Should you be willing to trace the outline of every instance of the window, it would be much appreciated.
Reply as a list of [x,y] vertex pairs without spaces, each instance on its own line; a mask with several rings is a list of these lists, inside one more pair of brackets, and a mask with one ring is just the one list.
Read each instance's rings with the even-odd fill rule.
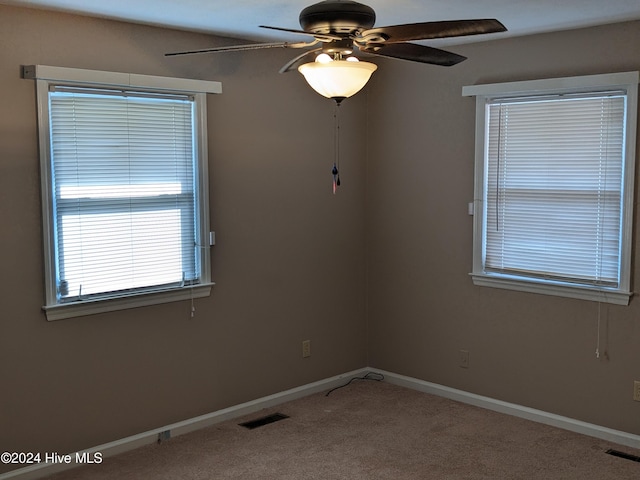
[[220,92],[218,83],[37,66],[25,68],[25,77],[37,79],[43,196],[45,251],[46,314],[49,320],[210,295],[210,288],[206,128],[206,92]]
[[629,304],[630,277],[638,72],[464,87],[463,95],[476,95],[476,162],[474,208],[474,255],[472,276],[474,284],[621,304]]

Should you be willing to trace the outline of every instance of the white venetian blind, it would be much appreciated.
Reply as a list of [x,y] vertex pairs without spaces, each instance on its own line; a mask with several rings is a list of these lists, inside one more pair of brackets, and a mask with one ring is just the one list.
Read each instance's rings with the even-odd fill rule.
[[56,235],[56,271],[59,301],[117,295],[126,292],[154,289],[198,281],[195,216],[193,100],[186,96],[158,95],[119,91],[55,87],[49,92],[54,208]]
[[591,285],[618,286],[620,275],[622,190],[623,186],[625,92],[608,92],[600,94],[493,100],[487,104],[488,130],[486,185],[486,223],[483,253],[484,271]]

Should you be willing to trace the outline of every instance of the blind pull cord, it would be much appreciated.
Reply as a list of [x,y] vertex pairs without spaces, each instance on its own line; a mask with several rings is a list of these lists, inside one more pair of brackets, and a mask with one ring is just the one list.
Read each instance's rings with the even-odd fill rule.
[[600,337],[601,315],[601,302],[598,302],[598,306],[597,327],[597,338],[595,354],[596,358],[599,359],[600,357],[600,350],[599,352],[600,344]]
[[597,329],[597,337],[595,355],[597,359],[603,358],[604,360],[608,360],[607,343],[607,337],[606,332],[608,328],[608,305],[605,305],[604,322],[605,333],[604,340],[604,347],[601,353],[601,332],[603,320],[602,313],[602,303],[598,302]]

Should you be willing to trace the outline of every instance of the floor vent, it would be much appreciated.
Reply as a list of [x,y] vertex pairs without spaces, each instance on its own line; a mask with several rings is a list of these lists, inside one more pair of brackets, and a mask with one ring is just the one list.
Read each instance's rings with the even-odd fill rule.
[[606,453],[611,455],[629,460],[637,462],[640,462],[640,456],[638,456],[619,451],[611,449],[610,449],[606,451]]
[[239,424],[239,425],[244,427],[248,429],[253,429],[288,418],[288,416],[281,413],[275,413],[260,418]]

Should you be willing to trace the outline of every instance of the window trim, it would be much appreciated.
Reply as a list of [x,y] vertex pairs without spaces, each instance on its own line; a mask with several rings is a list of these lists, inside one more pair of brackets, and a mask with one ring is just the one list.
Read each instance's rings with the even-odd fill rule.
[[[634,205],[635,159],[637,122],[638,86],[640,75],[638,71],[606,74],[467,86],[462,88],[462,96],[476,96],[476,119],[474,192],[473,211],[474,216],[473,239],[473,268],[470,274],[475,285],[588,300],[623,305],[628,305],[631,295],[631,265]],[[484,218],[485,137],[486,117],[485,108],[487,101],[517,96],[590,92],[601,90],[620,89],[626,90],[627,96],[625,159],[623,187],[620,270],[620,285],[616,288],[597,286],[582,286],[556,281],[540,280],[484,271],[482,261]]]
[[136,89],[146,91],[185,93],[195,96],[197,120],[196,149],[198,160],[198,220],[200,239],[209,240],[209,204],[206,97],[207,93],[218,94],[222,92],[221,82],[111,72],[38,65],[23,66],[23,78],[36,80],[36,97],[38,113],[38,134],[41,168],[41,193],[43,220],[45,291],[45,304],[43,308],[49,321],[197,298],[208,297],[214,284],[211,279],[210,248],[203,248],[201,254],[201,283],[192,286],[174,287],[101,299],[58,303],[56,294],[53,213],[53,194],[51,187],[50,133],[46,116],[48,111],[48,93],[50,84],[59,84],[89,87],[102,86],[114,88]]

